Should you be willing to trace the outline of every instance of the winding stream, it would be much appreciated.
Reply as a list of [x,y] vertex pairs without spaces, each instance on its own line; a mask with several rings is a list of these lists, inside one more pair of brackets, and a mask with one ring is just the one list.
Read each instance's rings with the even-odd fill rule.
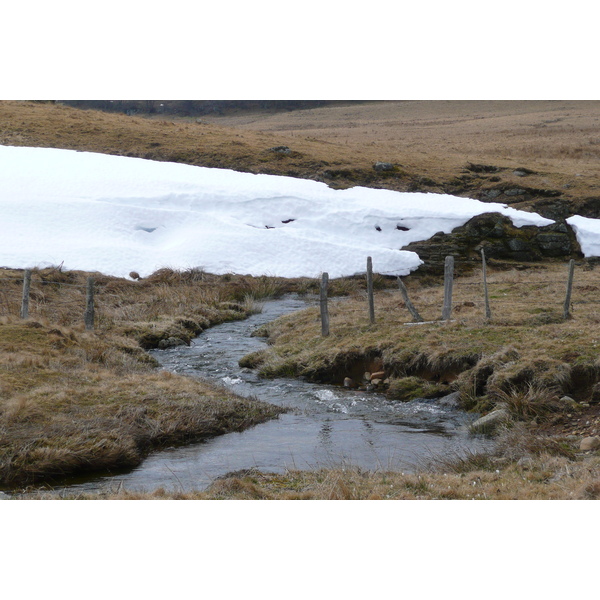
[[389,401],[381,394],[352,391],[333,386],[310,383],[295,379],[260,380],[254,371],[238,367],[240,357],[265,346],[265,339],[250,336],[256,328],[284,314],[307,307],[307,300],[291,296],[265,303],[263,312],[245,320],[218,325],[202,333],[191,345],[151,352],[164,368],[177,373],[205,378],[219,383],[244,396],[252,396],[291,409],[278,418],[241,432],[226,434],[201,443],[167,449],[153,454],[131,472],[110,477],[99,477],[62,490],[97,491],[120,488],[151,491],[159,487],[171,490],[189,491],[205,489],[216,478],[231,472],[253,468],[269,472],[283,472],[287,469],[311,469],[325,467],[356,466],[371,470],[413,470],[427,458],[483,448],[486,440],[468,435],[467,426],[475,417],[457,410],[443,401],[419,400],[406,403]]

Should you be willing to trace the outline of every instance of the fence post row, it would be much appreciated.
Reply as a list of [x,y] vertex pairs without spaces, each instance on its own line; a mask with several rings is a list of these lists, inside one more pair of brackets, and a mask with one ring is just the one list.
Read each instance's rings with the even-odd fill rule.
[[[444,297],[442,313],[442,320],[449,320],[452,312],[452,303],[454,268],[454,256],[446,256],[444,268]],[[327,272],[323,272],[320,288],[320,307],[322,330],[322,336],[329,336],[328,291],[329,276]],[[94,294],[94,278],[88,277],[86,288],[86,308],[83,316],[86,330],[93,330],[95,317]],[[371,324],[375,324],[373,277],[372,257],[367,257],[367,287],[369,306],[369,320]],[[22,298],[20,314],[22,319],[27,319],[29,315],[29,301],[32,272],[28,268],[24,272]],[[566,295],[563,308],[564,319],[571,318],[571,299],[574,275],[575,259],[569,261]],[[406,306],[415,322],[423,322],[423,319],[408,297],[408,293],[405,285],[401,278],[397,277],[398,286]],[[485,252],[481,247],[482,270],[485,305],[485,316],[488,321],[492,316],[489,301]]]
[[444,301],[442,313],[442,320],[449,320],[452,312],[452,294],[453,286],[454,264],[454,256],[446,256],[445,260],[444,277]]
[[485,253],[483,248],[481,248],[482,266],[483,282],[484,290],[485,312],[486,319],[490,320],[492,315],[489,302],[489,300],[487,281],[486,264]]
[[91,276],[87,279],[86,294],[86,309],[84,313],[84,321],[86,330],[94,330],[94,280]]
[[407,308],[411,314],[413,318],[414,322],[423,322],[423,319],[418,312],[408,297],[408,293],[405,285],[399,276],[397,279],[399,288],[405,304]]
[[320,304],[321,324],[321,328],[322,336],[325,337],[329,335],[329,320],[327,300],[328,288],[328,273],[324,272],[322,275],[322,279],[320,289]]
[[569,319],[571,315],[570,313],[571,295],[573,283],[575,260],[571,259],[569,263],[568,279],[567,286],[566,295],[563,314],[564,314],[564,319]]
[[23,287],[21,308],[20,315],[22,319],[27,319],[29,314],[29,298],[31,279],[31,270],[27,269],[24,273],[24,278]]
[[367,290],[369,306],[369,318],[370,324],[375,324],[374,300],[373,281],[373,277],[372,258],[368,256],[367,261]]

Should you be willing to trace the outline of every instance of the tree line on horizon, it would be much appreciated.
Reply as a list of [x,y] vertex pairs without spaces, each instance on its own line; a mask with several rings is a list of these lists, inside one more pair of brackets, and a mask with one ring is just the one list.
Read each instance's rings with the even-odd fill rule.
[[338,102],[331,100],[60,100],[56,102],[77,108],[101,110],[103,111],[123,113],[130,115],[139,114],[161,114],[185,116],[200,116],[210,114],[222,114],[234,110],[294,110],[321,107]]

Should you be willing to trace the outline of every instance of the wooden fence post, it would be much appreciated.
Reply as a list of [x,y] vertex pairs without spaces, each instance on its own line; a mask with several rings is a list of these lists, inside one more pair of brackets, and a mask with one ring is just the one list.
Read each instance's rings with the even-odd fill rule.
[[329,320],[327,300],[328,286],[328,273],[324,272],[322,275],[322,279],[320,289],[320,307],[322,331],[322,336],[325,337],[329,335]]
[[408,297],[408,293],[405,285],[399,276],[397,277],[398,285],[403,298],[405,304],[407,308],[411,314],[413,318],[414,322],[423,322],[422,318]]
[[489,299],[487,282],[486,265],[485,253],[483,248],[481,248],[482,265],[483,281],[484,290],[485,310],[485,315],[487,320],[491,319],[491,311],[489,303]]
[[24,278],[22,296],[22,301],[20,315],[22,319],[27,319],[29,311],[29,298],[31,279],[31,270],[27,269],[24,273]]
[[84,321],[86,330],[94,330],[94,280],[91,276],[87,279],[86,296],[86,309],[84,313]]
[[373,288],[373,279],[372,258],[368,256],[367,261],[367,290],[369,306],[369,320],[371,324],[375,323],[374,301]]
[[442,313],[442,320],[449,320],[451,315],[452,307],[452,291],[453,285],[454,263],[454,256],[446,256],[445,260],[444,277],[444,303]]
[[571,296],[573,281],[575,261],[574,259],[571,259],[569,263],[568,280],[567,287],[566,296],[564,304],[564,319],[568,319],[571,316],[570,312]]

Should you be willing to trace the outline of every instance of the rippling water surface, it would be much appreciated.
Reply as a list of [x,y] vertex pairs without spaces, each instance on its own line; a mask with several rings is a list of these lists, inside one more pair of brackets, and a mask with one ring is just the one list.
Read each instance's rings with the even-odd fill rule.
[[307,301],[296,296],[265,302],[263,312],[246,320],[222,324],[205,331],[191,345],[153,352],[163,368],[174,372],[216,381],[241,395],[251,396],[291,409],[278,418],[241,432],[222,435],[202,443],[168,449],[155,453],[129,473],[97,478],[72,486],[68,489],[95,490],[118,488],[152,490],[159,487],[187,491],[204,489],[216,478],[230,472],[253,468],[271,472],[282,472],[290,468],[305,469],[356,465],[365,469],[395,469],[410,471],[428,458],[481,448],[487,443],[466,433],[467,425],[474,417],[457,410],[450,403],[428,400],[417,400],[406,403],[389,401],[382,395],[311,383],[294,379],[261,380],[253,370],[240,368],[238,362],[241,357],[266,345],[265,339],[250,336],[257,327],[287,313],[307,307]]

